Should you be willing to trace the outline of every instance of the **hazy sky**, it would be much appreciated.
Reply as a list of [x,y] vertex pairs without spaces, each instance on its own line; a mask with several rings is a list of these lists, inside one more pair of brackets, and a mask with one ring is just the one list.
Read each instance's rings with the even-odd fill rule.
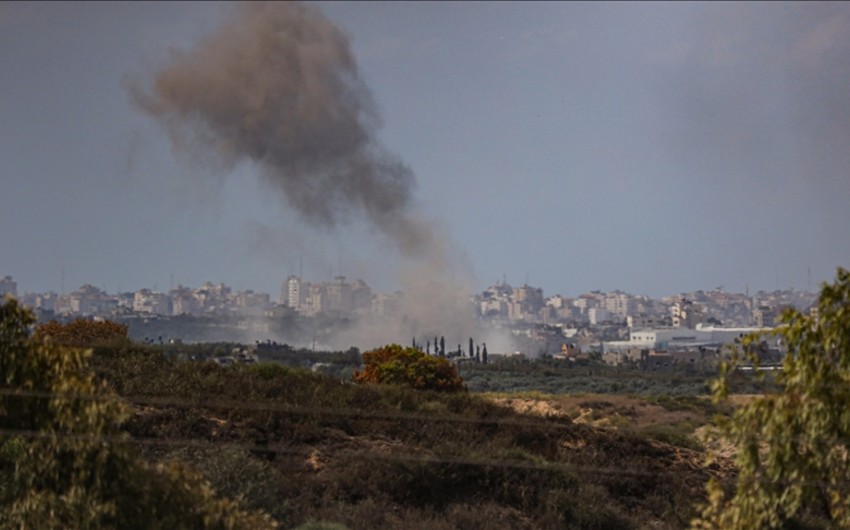
[[[351,3],[315,4],[348,35],[362,79],[369,88],[382,122],[377,139],[416,174],[415,203],[454,238],[458,259],[472,262],[478,289],[499,279],[542,286],[547,294],[619,289],[656,296],[720,286],[736,291],[808,286],[833,277],[836,266],[850,266],[850,3]],[[382,289],[394,287],[396,268],[403,259],[374,226],[354,215],[335,229],[308,226],[248,162],[223,172],[173,152],[166,132],[133,103],[127,86],[150,77],[178,50],[188,50],[233,12],[226,3],[0,3],[0,275],[13,275],[22,290],[60,290],[63,272],[66,292],[88,282],[112,291],[213,281],[278,294],[281,280],[302,267],[307,280],[323,280],[340,272]]]

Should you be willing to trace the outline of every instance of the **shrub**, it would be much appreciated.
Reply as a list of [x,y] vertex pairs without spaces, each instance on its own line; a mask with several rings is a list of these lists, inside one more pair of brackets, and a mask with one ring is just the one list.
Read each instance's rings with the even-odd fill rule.
[[458,374],[456,366],[445,358],[430,356],[418,349],[392,344],[364,353],[363,357],[364,369],[353,374],[353,381],[361,383],[374,383],[406,385],[416,389],[425,390],[454,391],[465,390],[462,378]]
[[69,323],[61,323],[57,321],[52,321],[40,324],[36,327],[35,334],[42,337],[48,336],[56,343],[67,346],[82,347],[90,347],[128,339],[128,326],[107,320],[97,321],[79,318]]
[[200,475],[179,464],[151,465],[128,451],[121,427],[130,412],[129,408],[96,381],[87,364],[91,354],[89,350],[60,346],[39,333],[31,337],[28,330],[35,320],[33,314],[11,299],[0,304],[0,450],[0,528],[39,529],[90,528],[112,528],[239,529],[272,528],[276,525],[262,514],[243,511],[235,502],[218,498]]

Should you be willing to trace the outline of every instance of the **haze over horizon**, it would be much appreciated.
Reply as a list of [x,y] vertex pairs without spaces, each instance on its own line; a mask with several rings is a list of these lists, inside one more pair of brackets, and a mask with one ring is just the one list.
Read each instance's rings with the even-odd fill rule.
[[[724,285],[726,290],[814,289],[833,278],[836,266],[850,266],[850,64],[850,5],[838,3],[724,4],[521,3],[318,3],[313,3],[348,39],[359,77],[371,93],[375,142],[416,175],[406,205],[423,213],[456,244],[457,262],[470,261],[478,291],[504,277],[514,285],[527,281],[553,295],[617,289],[656,297]],[[191,50],[233,13],[230,5],[215,3],[13,3],[0,4],[0,214],[0,275],[13,275],[21,291],[60,290],[63,272],[66,292],[88,282],[112,291],[178,284],[197,286],[208,280],[276,294],[287,275],[303,269],[306,280],[322,281],[340,273],[385,290],[399,286],[394,271],[405,258],[383,234],[387,226],[353,217],[332,225],[311,223],[281,199],[258,161],[246,158],[215,171],[179,157],[158,123],[134,104],[128,85],[166,66],[176,51]]]

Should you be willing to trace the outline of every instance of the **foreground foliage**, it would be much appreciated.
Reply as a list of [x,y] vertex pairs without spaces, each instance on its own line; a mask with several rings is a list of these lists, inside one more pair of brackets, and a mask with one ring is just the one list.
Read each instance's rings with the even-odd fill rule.
[[353,381],[361,383],[374,383],[406,385],[419,390],[456,391],[465,389],[462,378],[459,377],[456,366],[444,357],[431,356],[417,348],[405,347],[396,344],[392,344],[364,353],[363,358],[364,369],[353,374]]
[[[850,272],[839,268],[835,282],[822,288],[816,312],[808,316],[790,309],[783,316],[784,324],[773,332],[787,344],[788,352],[776,381],[780,388],[778,392],[761,396],[740,408],[725,425],[724,435],[737,449],[735,460],[739,471],[733,490],[727,494],[719,481],[709,482],[709,501],[692,527],[734,529],[796,527],[850,527],[850,377]],[[745,353],[723,365],[721,375],[714,385],[715,396],[721,400],[728,395],[728,382]],[[753,336],[749,344],[760,339]]]
[[238,529],[268,528],[274,526],[265,517],[241,511],[235,503],[216,498],[212,489],[198,474],[175,462],[164,462],[151,466],[137,458],[126,447],[127,436],[121,431],[121,424],[129,417],[130,409],[98,383],[86,364],[91,351],[57,345],[43,331],[30,337],[29,330],[35,318],[13,300],[0,303],[0,528],[30,529],[161,528],[205,528]]

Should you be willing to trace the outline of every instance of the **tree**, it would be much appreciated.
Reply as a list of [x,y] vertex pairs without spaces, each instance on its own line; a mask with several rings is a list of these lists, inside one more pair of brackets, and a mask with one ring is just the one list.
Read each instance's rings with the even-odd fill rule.
[[268,528],[273,526],[266,517],[241,511],[233,502],[215,497],[214,493],[198,474],[177,463],[155,466],[138,459],[128,449],[120,426],[130,413],[129,408],[96,381],[86,365],[90,350],[58,346],[48,335],[28,333],[35,320],[32,314],[11,299],[0,304],[0,528],[33,529],[80,528],[210,528],[231,529]]
[[[723,436],[736,447],[735,461],[738,471],[733,491],[726,493],[718,480],[711,480],[708,486],[708,500],[699,517],[692,522],[692,528],[780,528],[811,517],[829,520],[825,525],[846,528],[850,527],[850,382],[850,272],[839,267],[835,283],[823,285],[815,311],[808,316],[790,308],[783,313],[782,322],[772,333],[787,345],[788,351],[776,380],[780,391],[763,395],[740,407],[721,427]],[[720,400],[728,396],[730,379],[739,363],[748,358],[758,365],[757,345],[763,337],[751,336],[742,342],[742,351],[734,353],[731,359],[721,365],[720,375],[713,385],[715,399]]]
[[406,385],[416,389],[425,390],[456,391],[465,389],[462,378],[458,375],[456,366],[444,357],[437,357],[431,356],[417,349],[403,347],[396,344],[392,344],[367,352],[363,354],[364,369],[353,374],[353,381],[361,383],[374,383]]

